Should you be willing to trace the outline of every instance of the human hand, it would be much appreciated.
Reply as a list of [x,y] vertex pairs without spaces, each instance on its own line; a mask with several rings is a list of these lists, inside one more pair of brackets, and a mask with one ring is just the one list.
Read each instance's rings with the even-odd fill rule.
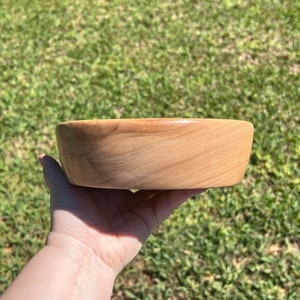
[[159,224],[170,215],[173,210],[188,198],[205,190],[151,191],[139,191],[135,193],[128,190],[115,190],[90,188],[75,186],[69,183],[58,163],[51,157],[43,155],[38,158],[43,167],[45,180],[50,192],[51,222],[51,228],[46,244],[27,264],[1,298],[2,300],[29,299],[35,300],[42,299],[111,299],[114,281],[119,272],[134,258],[147,238],[155,228]]
[[50,192],[51,200],[51,230],[47,243],[63,246],[79,247],[86,247],[107,267],[116,275],[137,255],[141,247],[153,230],[171,214],[173,210],[189,198],[204,191],[204,189],[191,190],[151,191],[142,190],[134,193],[129,190],[121,190],[99,189],[75,186],[69,183],[58,163],[51,157],[43,155],[38,158],[43,167],[45,180]]

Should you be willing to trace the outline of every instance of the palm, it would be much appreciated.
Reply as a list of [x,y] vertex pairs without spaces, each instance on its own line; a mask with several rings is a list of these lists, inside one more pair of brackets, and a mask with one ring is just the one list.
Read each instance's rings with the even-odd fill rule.
[[51,194],[52,227],[52,231],[58,233],[74,238],[82,242],[92,249],[104,262],[118,272],[129,262],[133,259],[140,249],[143,243],[158,224],[168,217],[171,212],[187,198],[197,193],[201,193],[201,190],[180,191],[141,191],[134,193],[128,190],[118,190],[98,189],[79,187],[71,185],[66,179],[62,171],[57,163],[49,157],[44,157],[43,161],[45,178]]
[[[155,227],[152,221],[156,218],[151,216],[151,211],[145,213],[143,217],[135,210],[139,209],[137,200],[143,201],[142,197],[136,195],[129,191],[121,190],[110,190],[92,189],[69,186],[68,197],[64,197],[62,202],[52,198],[53,208],[53,231],[74,237],[87,245],[93,245],[93,251],[104,260],[104,262],[115,269],[120,269],[130,261],[137,253],[150,232],[150,228]],[[114,266],[116,262],[121,266]],[[117,257],[122,257],[121,261]]]

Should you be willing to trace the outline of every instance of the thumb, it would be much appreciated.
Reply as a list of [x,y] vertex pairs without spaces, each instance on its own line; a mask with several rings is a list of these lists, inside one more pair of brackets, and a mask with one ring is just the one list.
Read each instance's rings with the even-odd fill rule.
[[38,157],[39,161],[43,168],[43,171],[45,182],[51,194],[57,193],[59,191],[69,186],[70,188],[70,184],[58,162],[53,158],[47,155],[42,154]]

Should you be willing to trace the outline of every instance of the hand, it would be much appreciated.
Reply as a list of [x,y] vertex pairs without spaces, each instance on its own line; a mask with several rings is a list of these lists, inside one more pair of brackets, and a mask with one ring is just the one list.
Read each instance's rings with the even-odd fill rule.
[[99,189],[75,186],[69,183],[59,165],[53,158],[43,155],[39,159],[43,167],[45,180],[51,194],[51,230],[47,244],[56,243],[60,245],[68,244],[71,239],[74,246],[78,244],[91,250],[116,276],[136,255],[147,238],[156,227],[171,214],[173,210],[189,198],[205,190],[150,191],[142,190],[134,193],[128,190],[121,190]]
[[3,300],[26,299],[36,300],[41,299],[111,299],[114,281],[119,272],[134,258],[147,238],[155,228],[159,224],[170,215],[173,210],[188,198],[205,190],[151,191],[139,191],[135,193],[128,190],[120,190],[98,189],[75,186],[69,183],[58,163],[51,157],[43,155],[38,158],[43,167],[46,184],[50,190],[51,228],[46,244],[28,263],[2,297]]

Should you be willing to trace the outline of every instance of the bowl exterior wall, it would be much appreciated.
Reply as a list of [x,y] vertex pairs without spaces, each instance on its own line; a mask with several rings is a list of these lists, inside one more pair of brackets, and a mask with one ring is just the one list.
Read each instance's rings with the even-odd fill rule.
[[71,121],[60,124],[57,128],[57,143],[62,166],[70,182],[76,185],[103,188],[128,189],[187,189],[230,186],[239,183],[243,177],[249,160],[253,137],[253,125],[249,122],[233,120],[205,119],[133,119],[131,120],[109,120]]

